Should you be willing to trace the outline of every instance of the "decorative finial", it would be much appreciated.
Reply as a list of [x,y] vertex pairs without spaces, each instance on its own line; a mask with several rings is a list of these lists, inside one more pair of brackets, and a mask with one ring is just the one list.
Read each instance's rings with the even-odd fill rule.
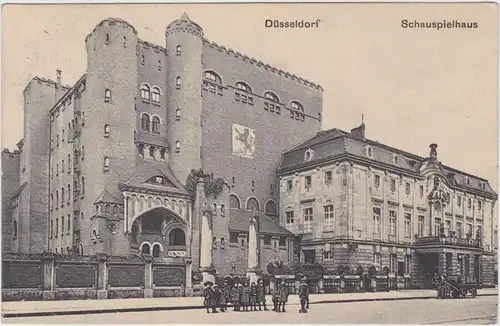
[[191,21],[191,20],[187,14],[188,13],[184,12],[181,17],[181,20]]
[[362,122],[361,120],[362,124],[364,124],[364,115],[362,112],[362,120],[361,118]]
[[437,146],[438,148],[437,144],[433,143],[434,144],[430,144],[430,146],[429,146],[431,150],[430,151],[430,158],[434,160],[437,160]]

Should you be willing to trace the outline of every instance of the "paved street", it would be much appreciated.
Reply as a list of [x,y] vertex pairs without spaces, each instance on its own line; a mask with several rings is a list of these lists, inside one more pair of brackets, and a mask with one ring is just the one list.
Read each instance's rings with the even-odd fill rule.
[[27,323],[32,324],[45,323],[49,324],[68,323],[86,323],[113,324],[128,323],[135,324],[158,323],[205,323],[216,324],[239,323],[265,324],[274,323],[302,323],[315,324],[324,323],[401,324],[491,324],[496,322],[498,296],[486,296],[473,299],[444,300],[428,299],[393,301],[383,301],[317,304],[312,305],[308,314],[298,314],[299,306],[291,305],[286,313],[264,312],[230,312],[214,314],[208,314],[203,310],[157,311],[121,313],[116,313],[39,317],[9,318],[3,319],[4,323]]

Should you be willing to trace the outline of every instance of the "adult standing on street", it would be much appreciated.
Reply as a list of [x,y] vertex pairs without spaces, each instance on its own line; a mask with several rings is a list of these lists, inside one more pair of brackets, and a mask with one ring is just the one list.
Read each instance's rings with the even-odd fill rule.
[[309,291],[309,287],[307,283],[305,278],[303,278],[299,289],[299,295],[301,307],[299,313],[307,313],[306,306],[308,303]]

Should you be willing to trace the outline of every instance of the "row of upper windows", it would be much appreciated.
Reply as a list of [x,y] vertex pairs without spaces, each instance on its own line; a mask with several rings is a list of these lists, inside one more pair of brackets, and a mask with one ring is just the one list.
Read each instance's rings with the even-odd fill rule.
[[[140,116],[141,122],[141,130],[147,132],[148,132],[152,131],[153,133],[160,134],[160,130],[161,120],[159,116],[155,115],[153,115],[152,120],[148,113],[143,112]],[[180,112],[179,110],[179,114],[180,116]]]
[[65,230],[69,236],[71,229],[71,217],[68,213],[67,218],[66,229],[65,226],[65,218],[63,217],[60,218],[61,223],[61,227],[59,229],[59,218],[55,218],[55,231],[54,229],[54,225],[52,220],[51,219],[50,224],[49,237],[52,238],[52,237],[57,238],[59,234],[59,230],[61,231],[60,235],[64,237]]
[[[62,159],[60,167],[58,162],[57,164],[56,162],[55,169],[55,175],[54,172],[54,166],[52,166],[51,171],[51,179],[53,179],[54,175],[59,177],[59,171],[60,169],[63,174],[65,170],[65,161],[66,160]],[[78,164],[78,158],[80,158],[82,162],[83,161],[85,156],[85,148],[86,147],[82,146],[79,155],[75,155],[75,159],[76,158],[74,162],[75,166]],[[71,154],[67,154],[67,173],[70,174],[72,170],[71,159]]]
[[[332,170],[324,171],[324,182],[329,185],[333,179],[333,174]],[[304,176],[304,184],[306,189],[311,188],[312,184],[312,175]],[[342,185],[347,187],[348,181],[348,176],[347,169],[342,169]],[[381,176],[375,173],[373,183],[375,188],[379,188],[381,181]],[[286,180],[286,191],[289,192],[293,190],[293,180],[289,179],[290,180]],[[390,189],[393,194],[396,190],[396,179],[392,178],[390,180]],[[411,183],[407,182],[405,184],[405,193],[410,196],[411,193]],[[419,194],[422,199],[425,195],[424,186],[421,185],[419,188]],[[458,207],[461,207],[462,201],[462,196],[457,195],[457,203]],[[480,212],[483,206],[481,200],[477,200],[477,207]],[[468,197],[468,203],[467,205],[469,209],[472,207],[472,199]],[[448,193],[448,198],[450,198],[450,194]]]
[[[273,236],[270,235],[265,235],[261,237],[264,246],[273,246],[274,248],[278,248],[278,246],[282,248],[286,248],[286,237],[282,236],[278,237],[274,236],[274,238],[277,240],[273,241]],[[243,247],[248,247],[247,235],[243,233],[235,232],[230,232],[230,237],[229,242],[232,244],[237,244]],[[221,244],[225,243],[225,238],[221,238]],[[216,242],[216,238],[214,236],[213,240],[213,244],[217,243]]]
[[[60,201],[60,206],[63,207],[65,202],[65,188],[61,186],[61,192],[59,198],[59,190],[55,190],[55,197],[53,192],[50,196],[50,210],[57,209],[59,208],[59,199]],[[85,191],[85,179],[82,175],[80,184],[78,184],[78,180],[74,180],[73,185],[73,197],[75,200],[78,195],[84,196]],[[66,199],[68,206],[72,198],[71,193],[71,185],[69,182],[67,185],[67,199]],[[80,188],[77,187],[80,186]]]
[[161,89],[157,86],[151,86],[147,83],[142,83],[140,87],[141,98],[143,99],[150,100],[154,102],[159,103],[160,102],[160,98],[162,94]]
[[[273,199],[269,199],[266,203],[264,209],[265,214],[270,215],[274,215],[272,216],[278,215],[278,206]],[[253,210],[260,211],[261,209],[260,203],[257,198],[251,197],[247,199],[245,207],[246,210]],[[234,194],[230,194],[230,209],[241,209],[241,205],[239,197]]]
[[[366,156],[373,159],[374,157],[373,151],[371,146],[367,145],[365,148],[366,150],[365,152]],[[393,153],[392,156],[392,164],[397,165],[398,165],[399,160],[398,159],[399,156],[398,155]],[[478,184],[480,189],[485,189],[486,187],[486,183],[481,181],[480,180]],[[467,175],[465,178],[465,182],[467,185],[471,185],[470,179]]]
[[[290,114],[291,118],[296,118],[302,120],[304,119],[304,108],[300,102],[294,100],[290,102],[291,113]],[[222,80],[220,76],[216,73],[212,71],[204,71],[204,79],[211,82],[222,86]],[[251,86],[244,82],[235,82],[235,88],[240,91],[249,94],[253,94]],[[281,104],[278,96],[274,92],[270,91],[266,91],[263,95],[264,98],[269,101],[277,104]],[[273,109],[277,109],[276,113],[280,114],[280,109],[273,107]],[[248,101],[250,105],[254,101]]]

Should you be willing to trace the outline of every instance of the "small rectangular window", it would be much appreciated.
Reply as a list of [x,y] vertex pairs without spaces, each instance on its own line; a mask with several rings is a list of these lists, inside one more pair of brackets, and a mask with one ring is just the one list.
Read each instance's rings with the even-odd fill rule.
[[230,243],[238,243],[238,233],[234,232],[231,232],[230,235]]
[[333,171],[326,171],[325,174],[325,183],[331,183],[333,179],[332,172]]
[[305,186],[306,188],[310,188],[312,185],[312,177],[310,176],[306,176],[305,179]]
[[286,186],[286,190],[288,191],[291,191],[293,186],[292,180],[287,180]]
[[264,237],[264,245],[271,245],[271,236],[267,235],[265,236]]

